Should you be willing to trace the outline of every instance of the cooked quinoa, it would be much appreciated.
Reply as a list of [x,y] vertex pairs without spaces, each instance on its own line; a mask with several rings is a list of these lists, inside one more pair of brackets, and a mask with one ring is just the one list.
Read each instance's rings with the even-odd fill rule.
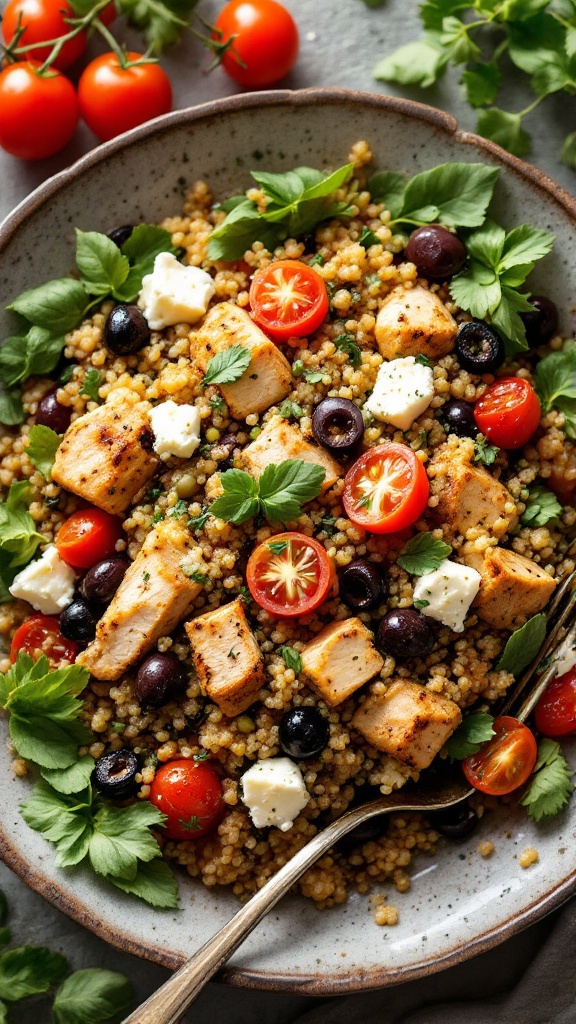
[[[190,646],[182,625],[156,643],[159,652],[172,651],[188,669],[189,683],[184,696],[156,710],[145,710],[134,696],[134,670],[112,684],[92,679],[84,695],[84,721],[95,737],[88,752],[95,757],[130,746],[140,755],[139,799],[146,800],[159,764],[208,752],[222,777],[226,813],[213,832],[187,842],[164,841],[164,855],[208,886],[229,885],[237,896],[245,900],[317,832],[367,792],[387,794],[419,775],[415,769],[372,747],[351,725],[352,714],[367,696],[385,694],[391,680],[415,680],[464,709],[476,701],[493,701],[505,692],[513,676],[494,667],[510,632],[489,627],[470,609],[463,634],[439,624],[432,654],[403,662],[386,655],[378,676],[336,707],[328,707],[305,680],[286,665],[278,649],[285,644],[299,652],[325,625],[354,615],[339,598],[337,581],[323,605],[303,619],[274,619],[252,601],[245,608],[265,663],[266,681],[251,706],[235,717],[228,717],[204,695],[193,671]],[[316,384],[298,376],[288,397],[304,410],[298,426],[309,434],[313,409],[325,397],[347,398],[362,407],[383,361],[373,334],[382,299],[400,284],[409,289],[419,284],[435,292],[458,322],[470,318],[455,307],[446,286],[419,279],[415,265],[402,256],[408,238],[389,229],[390,215],[363,187],[371,155],[367,142],[359,142],[348,157],[355,165],[354,215],[345,223],[334,220],[315,230],[314,240],[289,240],[271,253],[257,241],[237,264],[211,263],[206,252],[211,229],[223,219],[207,182],[196,182],[180,212],[162,223],[183,250],[183,262],[210,272],[216,291],[213,303],[226,300],[248,309],[251,274],[274,260],[324,258],[315,268],[330,290],[332,313],[313,336],[281,345],[289,361],[301,360],[304,369],[323,374]],[[116,546],[134,560],[152,526],[184,503],[188,518],[198,517],[220,490],[219,472],[238,464],[240,453],[279,410],[278,405],[238,422],[209,400],[220,395],[216,384],[202,389],[190,361],[190,325],[183,323],[152,334],[150,344],[135,355],[115,356],[103,345],[101,329],[114,303],[106,302],[66,338],[64,358],[75,366],[72,376],[57,392],[57,401],[72,410],[72,422],[98,405],[80,391],[88,369],[101,371],[100,402],[122,387],[152,402],[171,398],[196,405],[202,421],[202,445],[191,459],[162,461],[152,481],[137,494],[123,521],[125,538]],[[507,486],[511,499],[490,533],[478,525],[463,536],[425,516],[414,527],[448,541],[454,557],[483,550],[497,540],[557,578],[574,569],[568,538],[576,522],[575,508],[565,505],[561,518],[542,527],[509,529],[510,520],[524,511],[529,486],[536,478],[563,477],[573,494],[576,475],[574,445],[564,437],[562,414],[554,410],[544,417],[538,436],[515,458],[501,450],[489,472]],[[382,835],[360,844],[342,844],[322,857],[298,882],[299,891],[324,908],[343,902],[352,886],[362,893],[391,881],[400,893],[407,890],[412,857],[433,852],[439,835],[421,815],[395,815]],[[329,744],[318,757],[299,763],[310,799],[289,830],[255,828],[242,798],[240,777],[253,762],[281,755],[277,730],[284,712],[298,706],[316,706],[330,725]],[[360,557],[383,567],[389,592],[379,607],[358,616],[372,630],[387,611],[412,607],[414,579],[395,561],[405,537],[371,534],[354,525],[343,513],[343,480],[306,506],[299,519],[287,527],[317,538],[338,570]],[[239,526],[211,517],[191,535],[190,558],[207,579],[188,617],[215,609],[244,592],[247,552],[279,531],[262,518]],[[364,446],[392,440],[409,444],[425,468],[441,445],[472,455],[473,441],[447,434],[440,413],[451,397],[473,403],[495,377],[477,377],[461,369],[453,352],[433,361],[434,398],[406,433],[367,417]],[[20,429],[7,429],[0,441],[0,485],[4,493],[15,480],[29,479],[34,489],[30,513],[46,540],[53,540],[65,519],[81,505],[78,498],[43,478],[26,456],[26,441],[39,400],[55,383],[34,377],[25,384],[24,407],[28,418]],[[0,606],[0,635],[9,639],[31,612],[25,601]],[[362,351],[358,369],[334,342],[345,331]],[[435,509],[447,461],[431,468],[429,509]],[[522,354],[505,372],[532,380],[532,361]],[[383,903],[375,909],[378,924],[395,924],[398,911]],[[365,249],[359,240],[364,227],[375,233],[379,242]],[[12,764],[17,775],[25,774],[26,764],[19,757]],[[557,350],[563,341],[556,335],[549,346]],[[5,650],[0,669],[9,667]],[[253,188],[249,198],[263,200]],[[347,185],[337,198],[347,199]]]

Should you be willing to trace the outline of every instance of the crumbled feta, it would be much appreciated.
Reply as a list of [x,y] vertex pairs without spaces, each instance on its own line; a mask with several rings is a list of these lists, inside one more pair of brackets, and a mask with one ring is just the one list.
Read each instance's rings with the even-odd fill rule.
[[365,407],[375,418],[391,424],[404,431],[408,430],[416,419],[427,409],[434,395],[433,372],[431,367],[417,362],[415,356],[407,356],[383,363],[378,372],[373,392],[365,403]]
[[558,649],[553,660],[556,664],[556,675],[560,676],[573,669],[576,664],[576,642],[568,636],[561,644]]
[[427,602],[418,606],[423,614],[436,619],[456,632],[462,632],[464,628],[464,621],[469,608],[479,589],[481,578],[480,573],[470,567],[445,559],[436,570],[420,577],[414,587],[414,602]]
[[190,458],[200,443],[200,433],[201,419],[200,414],[196,407],[188,404],[178,405],[173,400],[167,400],[154,407],[150,412],[150,420],[154,436],[154,449],[161,459],[166,460],[172,455],[181,458]]
[[60,556],[55,545],[49,545],[40,558],[32,562],[18,573],[9,589],[12,596],[27,601],[35,610],[47,615],[60,614],[71,602],[74,595],[76,576],[74,571]]
[[142,309],[151,329],[158,330],[179,323],[194,323],[206,313],[209,302],[215,291],[212,279],[208,273],[195,266],[186,266],[178,262],[171,253],[163,252],[155,257],[153,273],[144,276],[137,303]]
[[294,820],[308,802],[309,798],[300,769],[289,758],[280,757],[260,761],[253,765],[242,777],[243,802],[248,806],[253,823],[258,828],[269,826],[276,826],[282,831],[288,831],[292,826]]

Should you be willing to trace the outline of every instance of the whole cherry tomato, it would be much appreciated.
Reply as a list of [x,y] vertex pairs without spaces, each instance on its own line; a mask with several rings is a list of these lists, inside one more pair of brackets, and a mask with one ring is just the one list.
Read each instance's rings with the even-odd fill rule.
[[[56,39],[69,33],[73,28],[68,19],[76,17],[67,0],[9,0],[4,11],[2,21],[2,31],[5,42],[9,44],[14,37],[19,24],[25,28],[18,43],[19,46],[26,46]],[[87,43],[87,32],[82,30],[63,45],[58,55],[50,64],[63,71],[77,61],[85,51]],[[42,63],[48,59],[53,49],[52,45],[31,49],[26,55],[26,59],[32,59]]]
[[247,584],[254,600],[270,614],[281,617],[303,616],[317,608],[325,599],[334,579],[334,566],[324,547],[314,539],[296,532],[288,532],[272,537],[256,547],[249,559],[247,567]]
[[314,269],[297,260],[277,260],[255,274],[250,289],[250,305],[255,321],[275,339],[282,340],[292,336],[302,337],[314,333],[327,315],[329,307],[328,293],[324,282]]
[[242,85],[251,88],[268,86],[285,77],[297,60],[299,41],[297,27],[290,13],[275,0],[231,0],[224,7],[216,20],[214,38],[219,43],[225,43],[232,39],[232,45],[224,54],[221,62],[227,74]]
[[531,774],[535,764],[537,755],[537,745],[535,737],[527,726],[511,716],[501,716],[494,719],[493,727],[496,734],[483,745],[478,752],[469,756],[462,761],[463,771],[470,784],[480,791],[493,796],[505,795],[525,784]]
[[190,759],[179,759],[165,764],[157,771],[150,789],[150,801],[168,817],[162,829],[168,838],[176,840],[190,840],[198,838],[208,832],[222,816],[225,808],[222,796],[222,782],[212,766],[206,762],[198,763]]
[[113,52],[108,52],[92,60],[83,71],[79,81],[78,90],[81,116],[92,131],[103,141],[110,139],[134,127],[169,111],[172,105],[172,92],[169,79],[158,63],[147,61],[139,54],[133,52],[127,53],[127,66],[122,66]]
[[401,443],[391,442],[370,449],[353,464],[345,477],[343,502],[346,514],[353,523],[370,532],[381,534],[401,531],[416,521],[425,509],[429,495],[429,484],[425,468],[410,447]]
[[489,386],[476,402],[474,408],[474,415],[479,429],[494,445],[506,449],[516,449],[524,446],[536,430],[541,419],[541,410],[540,403],[532,385],[525,379],[516,377],[500,378]]
[[535,725],[540,733],[547,737],[554,737],[566,735],[576,731],[576,666],[552,681],[536,705],[534,716]]
[[55,543],[61,558],[73,567],[88,569],[100,561],[114,554],[117,541],[122,537],[122,523],[118,518],[98,508],[86,508],[73,513],[62,525],[57,535]]
[[71,82],[57,70],[50,68],[40,74],[38,62],[28,61],[9,65],[0,72],[0,146],[10,154],[24,160],[37,160],[44,159],[58,152],[68,144],[75,132],[79,114],[77,95]]
[[57,668],[64,664],[74,663],[79,650],[75,643],[65,638],[60,631],[58,618],[37,613],[25,621],[16,631],[12,640],[10,651],[10,659],[13,664],[17,660],[18,652],[23,651],[36,661],[43,653],[48,659],[52,668]]

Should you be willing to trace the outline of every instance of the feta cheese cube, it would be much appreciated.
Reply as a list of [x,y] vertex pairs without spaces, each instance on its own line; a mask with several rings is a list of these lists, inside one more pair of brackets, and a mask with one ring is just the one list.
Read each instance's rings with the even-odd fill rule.
[[407,356],[383,363],[378,372],[374,389],[364,406],[375,418],[391,424],[404,431],[408,430],[416,419],[427,409],[434,395],[433,374],[432,368],[417,362],[415,356]]
[[428,602],[423,606],[419,606],[422,613],[440,622],[456,632],[462,632],[464,628],[464,621],[470,606],[477,594],[480,586],[481,574],[468,566],[445,559],[436,570],[420,577],[414,587],[414,602]]
[[215,289],[211,276],[200,268],[179,263],[171,253],[163,252],[155,257],[153,273],[144,276],[137,303],[143,311],[151,329],[158,330],[179,323],[195,323],[205,314],[210,300],[215,293]]
[[200,443],[200,433],[201,419],[199,411],[195,406],[187,404],[179,405],[171,400],[166,400],[150,410],[150,421],[154,435],[153,449],[164,461],[171,456],[176,456],[180,458],[190,458]]
[[36,610],[46,615],[60,614],[71,602],[74,595],[76,576],[74,570],[60,557],[55,545],[49,545],[40,558],[26,566],[15,578],[9,590],[13,597],[27,601]]
[[258,828],[269,826],[276,826],[282,831],[288,831],[292,826],[294,820],[309,801],[309,796],[300,770],[296,764],[286,757],[281,757],[258,761],[242,775],[243,802],[248,806],[253,823]]

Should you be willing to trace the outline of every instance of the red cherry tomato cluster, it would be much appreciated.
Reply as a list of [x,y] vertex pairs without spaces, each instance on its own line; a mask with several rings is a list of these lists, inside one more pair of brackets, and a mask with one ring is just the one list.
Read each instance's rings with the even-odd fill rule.
[[[172,91],[169,79],[157,62],[132,51],[124,56],[119,47],[91,60],[81,73],[77,90],[62,72],[78,62],[87,48],[89,27],[108,26],[117,15],[114,0],[102,6],[102,0],[93,0],[93,6],[83,19],[77,16],[66,0],[9,0],[3,14],[2,32],[11,62],[0,71],[0,147],[20,159],[39,160],[54,155],[72,140],[80,117],[102,142],[171,110]],[[221,11],[212,36],[200,38],[220,56],[225,72],[242,84],[251,88],[269,85],[285,76],[294,64],[298,50],[298,31],[290,14],[275,0],[231,0]]]

